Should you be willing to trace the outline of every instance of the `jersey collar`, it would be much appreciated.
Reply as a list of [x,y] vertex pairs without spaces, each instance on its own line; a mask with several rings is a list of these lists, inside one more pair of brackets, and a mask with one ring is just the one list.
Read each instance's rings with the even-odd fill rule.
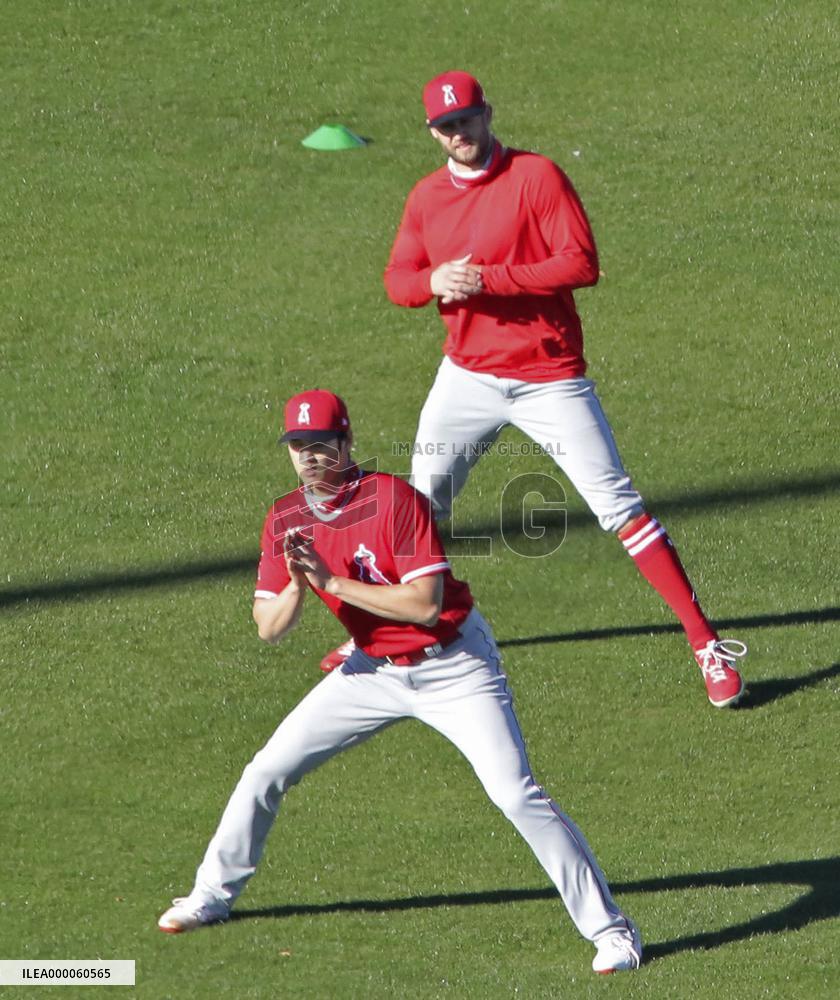
[[348,472],[348,476],[332,497],[322,497],[314,495],[308,487],[302,487],[303,496],[311,511],[321,521],[331,521],[338,516],[353,496],[359,485],[364,471],[354,464]]
[[484,184],[491,179],[498,171],[507,150],[494,138],[492,147],[487,159],[481,168],[465,172],[458,172],[455,168],[455,163],[450,156],[447,163],[451,183],[457,188],[466,189]]

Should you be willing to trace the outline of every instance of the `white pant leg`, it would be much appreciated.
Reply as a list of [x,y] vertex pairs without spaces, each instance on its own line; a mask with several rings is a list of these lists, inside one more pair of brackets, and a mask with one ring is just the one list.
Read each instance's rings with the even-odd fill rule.
[[405,716],[401,685],[377,673],[363,653],[357,651],[341,667],[327,676],[305,696],[283,721],[266,744],[246,767],[227,805],[197,873],[195,886],[200,892],[232,903],[243,890],[260,860],[266,839],[277,814],[284,793],[304,776],[340,751],[359,744],[386,726]]
[[542,447],[548,451],[596,516],[603,530],[618,531],[628,520],[644,511],[644,503],[623,467],[612,431],[590,380],[579,378],[545,383],[516,383],[511,411],[511,422]]
[[447,737],[466,757],[490,797],[522,835],[557,888],[576,927],[586,939],[593,941],[614,930],[627,927],[627,920],[613,900],[605,878],[580,830],[556,805],[534,780],[493,635],[486,621],[475,611],[462,630],[466,638],[456,654],[410,669],[417,693],[413,715]]
[[464,485],[471,469],[486,448],[490,446],[508,420],[509,401],[497,387],[498,380],[463,369],[444,357],[420,414],[412,458],[411,484],[431,499],[436,516],[444,517],[450,513],[452,501]]

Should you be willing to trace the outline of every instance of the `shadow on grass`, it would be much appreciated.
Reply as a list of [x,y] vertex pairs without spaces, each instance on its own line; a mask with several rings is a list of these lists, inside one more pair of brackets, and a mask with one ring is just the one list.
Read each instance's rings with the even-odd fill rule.
[[183,583],[191,583],[210,578],[215,579],[242,573],[255,575],[260,553],[256,552],[248,556],[239,556],[226,559],[202,561],[174,567],[103,574],[57,583],[47,583],[14,590],[0,590],[0,607],[16,605],[30,601],[53,602],[76,600],[122,591],[141,590]]
[[[796,931],[814,922],[840,917],[840,856],[823,860],[783,862],[749,868],[737,868],[724,871],[671,876],[615,884],[611,886],[617,894],[670,892],[712,888],[741,888],[783,885],[802,887],[805,891],[787,906],[715,931],[703,932],[669,941],[646,943],[645,961],[650,962],[686,951],[715,948],[760,934]],[[272,919],[351,912],[386,913],[409,910],[503,904],[537,900],[557,900],[556,889],[517,889],[445,895],[419,896],[385,900],[357,900],[320,904],[306,904],[234,911],[230,920]]]
[[[834,472],[795,479],[743,485],[725,489],[711,490],[669,497],[644,496],[646,508],[662,519],[677,513],[691,514],[740,505],[787,501],[801,497],[815,497],[840,491],[840,473]],[[500,520],[464,525],[455,523],[455,536],[448,534],[452,526],[445,522],[442,529],[448,549],[452,546],[452,552],[469,551],[473,540],[484,537],[498,540],[505,534],[514,539],[522,530],[522,510],[518,508],[503,512]],[[556,541],[561,539],[568,527],[597,529],[597,521],[588,510],[567,511],[562,526],[546,525],[546,541]],[[566,493],[573,492],[569,486]]]
[[815,922],[840,917],[840,856],[821,860],[784,862],[749,868],[731,869],[727,871],[668,877],[615,885],[615,892],[666,892],[692,889],[758,887],[770,885],[786,885],[802,887],[805,891],[787,906],[718,930],[699,933],[670,941],[651,943],[645,947],[645,960],[652,961],[685,951],[714,948],[762,934],[797,931]]
[[[840,663],[835,663],[830,666],[798,677],[784,678],[774,678],[761,681],[748,681],[747,696],[737,707],[738,712],[755,709],[778,700],[798,691],[815,686],[828,679],[840,677]],[[840,885],[837,892],[840,893]]]
[[[167,567],[128,570],[117,573],[107,573],[56,582],[40,583],[12,589],[0,590],[0,608],[23,604],[31,600],[43,602],[77,600],[120,591],[145,589],[246,573],[255,574],[259,554],[254,551],[222,559],[208,560]],[[668,498],[650,499],[649,508],[661,516],[680,511],[695,512],[717,507],[823,495],[840,490],[840,473],[831,472],[799,479],[747,485]],[[515,538],[522,533],[522,516],[506,513],[500,523],[459,526],[459,532],[478,538],[485,537],[500,543],[502,537]],[[599,530],[593,516],[588,511],[572,511],[564,517],[562,526],[546,528],[545,542],[553,548],[552,540],[561,541],[568,526]],[[470,551],[474,546],[472,537],[456,537],[448,543],[453,554]],[[652,626],[615,634],[638,634],[673,630],[670,626]],[[599,632],[579,637],[603,637]]]
[[[682,628],[678,623],[654,624],[610,627],[498,640],[498,646],[510,648],[520,646],[547,644],[586,640],[594,640],[655,634],[682,633]],[[719,631],[742,628],[759,628],[840,621],[840,607],[824,607],[826,608],[801,611],[783,612],[775,614],[756,615],[725,619],[714,619]]]

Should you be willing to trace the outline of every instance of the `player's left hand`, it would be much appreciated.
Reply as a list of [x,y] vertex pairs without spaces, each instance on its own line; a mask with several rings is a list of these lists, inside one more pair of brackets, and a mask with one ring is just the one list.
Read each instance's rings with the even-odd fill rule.
[[430,285],[432,293],[440,299],[441,304],[464,301],[471,296],[479,294],[483,291],[483,283],[481,271],[481,266],[469,263],[473,254],[470,253],[459,259],[445,262],[439,265],[431,274]]
[[309,538],[301,533],[296,533],[288,552],[287,558],[290,565],[305,575],[309,583],[314,587],[321,590],[326,590],[327,585],[333,574],[315,549],[313,539]]

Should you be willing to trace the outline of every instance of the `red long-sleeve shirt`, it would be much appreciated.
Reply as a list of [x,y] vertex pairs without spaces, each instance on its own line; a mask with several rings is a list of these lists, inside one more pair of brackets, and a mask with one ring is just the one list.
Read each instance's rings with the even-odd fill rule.
[[479,372],[536,382],[581,376],[585,371],[581,326],[571,290],[596,284],[599,274],[597,250],[585,211],[568,177],[551,160],[533,153],[499,148],[488,170],[473,180],[462,180],[446,165],[421,180],[410,193],[383,279],[390,299],[399,306],[420,307],[431,301],[430,275],[441,263],[472,255],[469,263],[481,265],[485,291],[464,301],[437,305],[448,331],[443,350],[458,365]]

